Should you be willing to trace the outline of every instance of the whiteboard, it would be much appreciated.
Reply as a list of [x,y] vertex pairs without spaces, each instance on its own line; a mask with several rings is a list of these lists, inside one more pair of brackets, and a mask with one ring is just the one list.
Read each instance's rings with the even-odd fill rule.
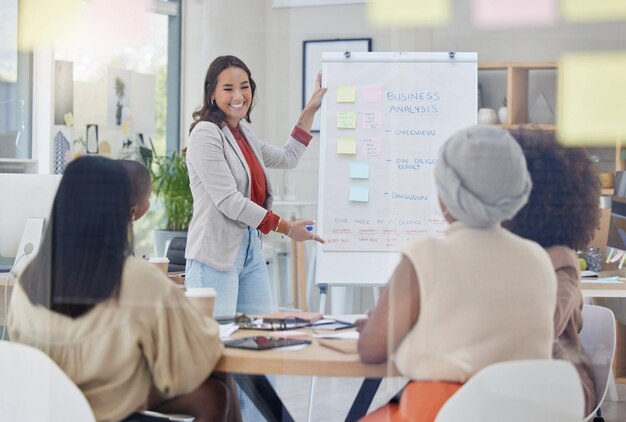
[[439,209],[433,173],[440,145],[454,132],[477,123],[477,53],[471,53],[406,53],[354,52],[347,57],[342,53],[324,53],[322,57],[323,86],[328,88],[322,104],[321,119],[318,212],[318,232],[328,243],[317,245],[316,284],[359,285],[381,285],[386,283],[399,259],[399,248],[408,241],[426,236],[442,237],[448,226]]

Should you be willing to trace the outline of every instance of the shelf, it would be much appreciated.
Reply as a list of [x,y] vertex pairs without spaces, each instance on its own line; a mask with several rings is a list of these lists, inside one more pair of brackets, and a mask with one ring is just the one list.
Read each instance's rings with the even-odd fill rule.
[[555,62],[487,62],[478,64],[478,71],[495,71],[506,72],[506,89],[505,94],[507,102],[507,117],[505,127],[509,128],[513,125],[537,129],[554,130],[554,124],[537,124],[533,125],[529,123],[529,101],[530,73],[534,71],[545,70],[557,70],[559,65]]

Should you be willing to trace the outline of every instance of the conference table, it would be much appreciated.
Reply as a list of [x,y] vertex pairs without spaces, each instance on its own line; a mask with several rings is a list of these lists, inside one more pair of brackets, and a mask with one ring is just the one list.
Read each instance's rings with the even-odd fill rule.
[[[381,364],[371,365],[361,363],[357,353],[345,353],[322,346],[317,338],[313,338],[313,331],[309,329],[301,329],[312,343],[297,350],[282,348],[261,351],[230,348],[226,348],[215,370],[233,374],[238,385],[257,406],[262,415],[269,421],[293,421],[292,417],[265,375],[290,375],[344,377],[366,377],[354,401],[346,419],[348,421],[356,420],[366,413],[382,378],[392,376],[400,376],[393,364]],[[265,336],[280,335],[280,332],[274,332],[240,329],[229,338],[237,338],[260,335]],[[344,342],[347,340],[335,340]]]

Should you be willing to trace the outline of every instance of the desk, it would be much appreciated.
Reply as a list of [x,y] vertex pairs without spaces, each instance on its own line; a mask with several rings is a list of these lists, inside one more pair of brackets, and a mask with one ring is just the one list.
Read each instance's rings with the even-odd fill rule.
[[[310,338],[313,343],[300,350],[291,350],[277,349],[260,351],[226,348],[215,370],[234,373],[237,383],[258,406],[263,416],[270,420],[294,420],[264,375],[293,375],[316,376],[367,377],[359,392],[349,413],[348,419],[353,420],[365,414],[376,390],[382,377],[400,376],[395,367],[391,364],[366,365],[360,362],[358,354],[346,354],[320,346],[315,338]],[[272,336],[272,331],[239,330],[231,338],[259,335]]]

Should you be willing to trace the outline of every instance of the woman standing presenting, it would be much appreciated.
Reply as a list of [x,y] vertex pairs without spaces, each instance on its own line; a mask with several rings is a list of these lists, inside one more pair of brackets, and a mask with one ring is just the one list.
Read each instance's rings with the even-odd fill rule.
[[323,243],[321,238],[308,231],[306,226],[315,222],[307,220],[288,221],[271,212],[272,186],[265,168],[294,168],[312,137],[309,133],[315,114],[319,108],[326,89],[321,87],[321,74],[317,78],[314,93],[302,112],[289,138],[282,148],[260,140],[245,122],[250,123],[250,113],[253,106],[256,85],[247,66],[239,58],[232,56],[220,56],[211,63],[205,76],[203,106],[194,112],[187,154],[187,161],[194,204],[193,216],[189,230],[186,251],[186,287],[214,287],[217,291],[215,316],[233,316],[236,312],[253,313],[266,313],[273,310],[268,274],[261,250],[260,232],[266,234],[273,230],[297,241],[315,240]]

